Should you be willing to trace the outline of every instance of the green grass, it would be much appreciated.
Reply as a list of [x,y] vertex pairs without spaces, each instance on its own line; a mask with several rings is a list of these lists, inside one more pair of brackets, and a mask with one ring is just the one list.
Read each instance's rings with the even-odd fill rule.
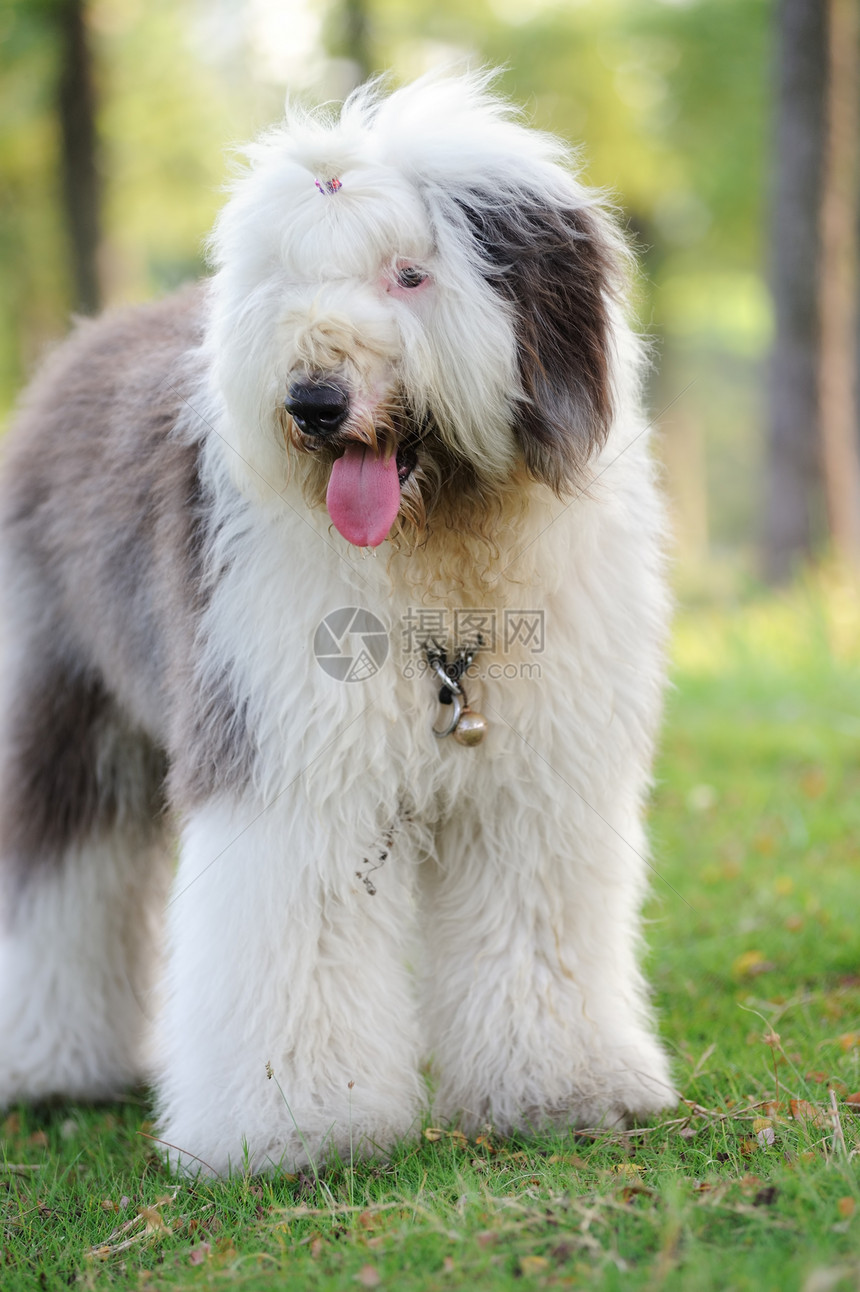
[[860,1116],[846,1100],[860,1089],[860,618],[851,590],[832,580],[730,611],[701,610],[678,620],[675,676],[651,818],[656,875],[648,911],[648,969],[683,1095],[708,1112],[685,1105],[659,1125],[631,1133],[507,1142],[431,1132],[387,1162],[330,1168],[322,1178],[240,1179],[218,1184],[178,1182],[167,1176],[154,1150],[145,1099],[104,1107],[20,1108],[2,1125],[0,1288],[207,1288],[412,1289],[584,1287],[825,1292],[860,1287]]

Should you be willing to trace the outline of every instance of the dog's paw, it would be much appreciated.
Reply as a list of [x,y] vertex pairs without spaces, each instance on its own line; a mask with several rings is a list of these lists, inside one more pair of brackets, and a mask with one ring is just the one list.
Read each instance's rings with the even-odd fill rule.
[[260,1109],[246,1109],[244,1117],[237,1117],[233,1109],[204,1109],[200,1103],[184,1109],[163,1109],[158,1132],[158,1146],[169,1168],[180,1175],[203,1175],[217,1177],[252,1174],[271,1175],[301,1172],[314,1174],[325,1165],[344,1163],[390,1152],[398,1144],[416,1136],[425,1106],[412,1096],[412,1088],[399,1106],[365,1108],[338,1108],[334,1100],[324,1114],[318,1109],[288,1111],[285,1104],[272,1101]]
[[617,1075],[608,1081],[605,1095],[593,1092],[575,1097],[571,1102],[571,1110],[575,1115],[566,1119],[568,1124],[577,1127],[625,1128],[634,1123],[649,1120],[675,1107],[681,1095],[668,1079],[657,1082],[647,1077],[637,1080],[628,1076],[620,1082]]
[[15,1048],[20,1060],[16,1063],[0,1060],[0,1111],[17,1103],[37,1101],[56,1097],[91,1102],[120,1097],[124,1091],[141,1084],[146,1077],[140,1067],[118,1061],[115,1056],[101,1053],[81,1054],[72,1047],[57,1044],[30,1054],[25,1047]]
[[188,1135],[179,1126],[163,1125],[158,1134],[158,1146],[167,1167],[177,1175],[219,1177],[242,1175],[316,1174],[323,1167],[338,1163],[344,1164],[389,1152],[399,1143],[415,1135],[418,1123],[417,1118],[407,1126],[396,1129],[374,1128],[373,1133],[362,1133],[359,1128],[328,1128],[324,1134],[274,1131],[251,1138],[236,1136],[230,1140],[222,1136]]
[[274,1136],[250,1142],[238,1135],[231,1141],[221,1136],[187,1136],[181,1128],[168,1125],[160,1128],[157,1145],[168,1169],[177,1176],[221,1178],[249,1175],[273,1175],[303,1171],[314,1172],[319,1164],[309,1146],[297,1136]]
[[458,1123],[464,1130],[473,1131],[489,1123],[501,1134],[538,1132],[547,1128],[621,1127],[635,1120],[646,1120],[676,1105],[678,1098],[667,1059],[655,1038],[647,1037],[636,1047],[630,1047],[607,1058],[605,1052],[599,1061],[572,1063],[567,1072],[552,1071],[536,1074],[534,1065],[521,1064],[519,1082],[512,1081],[509,1068],[503,1082],[489,1083],[481,1090],[467,1089],[441,1080],[433,1111],[434,1119]]
[[676,1106],[679,1094],[673,1082],[667,1058],[655,1040],[649,1038],[648,1044],[621,1056],[609,1067],[602,1071],[598,1067],[579,1080],[562,1116],[552,1119],[577,1127],[624,1127],[635,1121],[646,1120]]
[[588,1123],[580,1119],[578,1125],[626,1125],[635,1120],[647,1119],[675,1106],[679,1097],[666,1055],[655,1038],[648,1035],[638,1046],[628,1048],[612,1057],[613,1061],[602,1074],[599,1069],[590,1074],[591,1079],[584,1090],[585,1102],[592,1120]]

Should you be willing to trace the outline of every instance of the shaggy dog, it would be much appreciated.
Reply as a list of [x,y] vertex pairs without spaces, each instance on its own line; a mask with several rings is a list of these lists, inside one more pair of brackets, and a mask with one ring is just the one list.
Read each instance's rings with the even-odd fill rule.
[[274,1170],[344,1151],[389,1147],[420,1124],[432,1062],[433,1117],[500,1130],[616,1123],[663,1108],[675,1098],[637,964],[637,926],[647,864],[642,815],[661,704],[667,612],[658,503],[639,404],[640,353],[624,318],[625,246],[608,215],[574,177],[560,143],[528,128],[475,76],[425,79],[386,98],[374,87],[353,94],[336,119],[297,111],[256,144],[211,237],[212,279],[167,300],[80,324],[33,385],[10,442],[2,493],[3,628],[2,927],[0,934],[0,1104],[54,1094],[97,1099],[151,1074],[170,1160],[195,1171]]

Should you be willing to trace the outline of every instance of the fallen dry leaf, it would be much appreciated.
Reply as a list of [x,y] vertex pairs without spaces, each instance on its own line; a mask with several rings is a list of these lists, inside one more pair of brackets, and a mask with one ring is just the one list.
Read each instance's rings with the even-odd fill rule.
[[732,966],[732,973],[738,977],[747,977],[759,975],[773,970],[776,966],[774,962],[768,961],[760,950],[753,949],[743,953],[736,958]]
[[468,1137],[461,1131],[457,1129],[453,1130],[446,1130],[442,1128],[434,1127],[427,1127],[423,1133],[425,1138],[431,1142],[436,1142],[444,1138],[449,1139],[459,1147],[464,1148],[468,1147]]
[[847,1219],[854,1215],[856,1207],[855,1199],[850,1196],[842,1196],[837,1203],[837,1208],[839,1213],[842,1218]]
[[816,1126],[830,1126],[829,1116],[824,1110],[817,1107],[808,1101],[792,1099],[790,1103],[791,1115],[797,1120],[805,1120]]
[[145,1232],[148,1234],[158,1233],[163,1234],[170,1234],[172,1230],[162,1217],[158,1208],[162,1202],[157,1202],[153,1207],[142,1207],[139,1212],[139,1217],[145,1221],[146,1228]]
[[635,1198],[639,1196],[651,1197],[655,1196],[652,1190],[639,1183],[625,1186],[620,1192],[620,1200],[625,1204],[629,1203]]
[[203,1242],[190,1250],[188,1259],[191,1265],[201,1265],[206,1261],[211,1252],[211,1245],[207,1242]]
[[845,1103],[850,1111],[857,1113],[860,1113],[860,1092],[845,1095]]
[[536,1275],[541,1273],[548,1268],[549,1263],[546,1258],[536,1255],[528,1255],[520,1258],[519,1266],[521,1274],[525,1276]]
[[860,1032],[856,1031],[852,1031],[843,1034],[838,1037],[838,1042],[843,1051],[847,1052],[852,1049],[860,1046]]
[[217,1263],[222,1267],[233,1263],[238,1257],[238,1251],[230,1238],[222,1238],[217,1243],[213,1259],[217,1259]]

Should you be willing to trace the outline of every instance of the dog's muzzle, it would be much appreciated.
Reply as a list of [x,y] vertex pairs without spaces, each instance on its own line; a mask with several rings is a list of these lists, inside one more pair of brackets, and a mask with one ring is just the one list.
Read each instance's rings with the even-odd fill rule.
[[349,400],[345,390],[331,382],[296,381],[289,386],[285,407],[301,432],[310,436],[325,437],[339,430],[349,413]]
[[306,374],[289,383],[284,407],[300,437],[292,439],[298,451],[321,455],[321,466],[331,464],[325,498],[331,521],[340,534],[356,547],[376,547],[387,538],[401,508],[401,491],[417,465],[419,432],[414,416],[394,404],[376,406],[374,422],[369,412],[362,418],[359,405],[353,404],[348,388],[336,378],[321,374]]

